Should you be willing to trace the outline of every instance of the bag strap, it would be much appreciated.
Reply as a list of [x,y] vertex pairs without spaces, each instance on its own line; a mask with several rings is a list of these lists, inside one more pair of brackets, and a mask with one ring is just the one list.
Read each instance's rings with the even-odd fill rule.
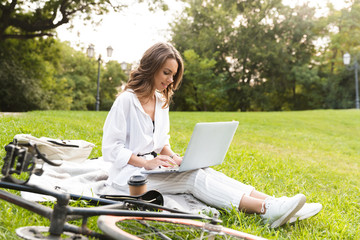
[[46,156],[41,153],[38,148],[36,144],[33,145],[35,150],[37,154],[36,157],[42,160],[50,165],[55,166],[60,166],[61,164],[62,163],[57,163],[46,158]]
[[79,148],[79,145],[75,145],[71,144],[61,143],[54,140],[47,140],[47,141],[56,145],[62,146],[65,147],[72,147]]
[[62,163],[57,163],[48,159],[45,155],[41,153],[37,146],[37,144],[31,144],[30,142],[28,143],[19,143],[15,141],[15,145],[17,145],[27,147],[33,147],[35,149],[36,153],[35,157],[40,159],[49,164],[49,165],[56,166],[60,166],[61,164]]
[[136,196],[124,195],[101,195],[100,198],[101,198],[118,201],[141,200],[145,202],[163,206],[162,205],[164,204],[164,199],[161,193],[155,190],[150,190],[141,195]]

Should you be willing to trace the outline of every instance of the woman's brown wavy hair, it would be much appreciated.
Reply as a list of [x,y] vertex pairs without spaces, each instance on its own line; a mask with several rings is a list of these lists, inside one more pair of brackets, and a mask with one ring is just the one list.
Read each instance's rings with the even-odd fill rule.
[[149,98],[154,91],[154,76],[157,71],[161,68],[167,59],[174,59],[178,62],[178,67],[177,72],[173,78],[173,83],[169,84],[167,88],[161,91],[165,101],[163,108],[168,107],[172,96],[174,92],[179,86],[181,82],[183,75],[184,68],[183,67],[183,61],[181,56],[174,46],[168,43],[156,43],[146,51],[140,61],[139,66],[135,70],[131,72],[129,80],[124,89],[132,89],[136,94],[140,98]]

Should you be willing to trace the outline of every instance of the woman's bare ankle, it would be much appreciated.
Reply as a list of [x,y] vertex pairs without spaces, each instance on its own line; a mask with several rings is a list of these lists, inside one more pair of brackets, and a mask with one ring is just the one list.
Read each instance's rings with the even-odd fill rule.
[[264,200],[252,197],[253,196],[248,196],[244,195],[241,200],[239,205],[238,210],[247,213],[255,213],[259,214],[263,212],[261,211],[264,211]]
[[258,191],[254,189],[250,194],[249,196],[255,198],[259,199],[264,200],[270,196],[266,194]]

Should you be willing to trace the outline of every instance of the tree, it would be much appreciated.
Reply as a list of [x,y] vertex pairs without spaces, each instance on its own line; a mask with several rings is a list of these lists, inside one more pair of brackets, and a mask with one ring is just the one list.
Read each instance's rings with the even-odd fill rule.
[[100,95],[101,99],[100,104],[100,109],[103,110],[110,110],[111,107],[121,87],[125,82],[127,77],[126,76],[121,67],[121,64],[115,61],[109,61],[106,65],[106,67],[103,72],[102,79],[101,77],[100,91]]
[[[64,0],[29,0],[25,1],[13,0],[0,0],[0,62],[1,66],[0,71],[0,111],[25,111],[37,109],[93,109],[95,104],[96,88],[96,65],[87,59],[83,53],[79,53],[60,43],[55,38],[47,37],[53,35],[56,28],[61,25],[70,23],[73,18],[80,15],[85,20],[90,21],[92,14],[102,14],[112,10],[117,11],[126,7],[121,1],[111,0],[80,0],[76,1]],[[161,0],[145,0],[150,10],[159,9],[167,10],[167,5]]]
[[[97,81],[98,61],[93,59],[89,59],[83,52],[74,50],[67,42],[61,44],[59,60],[60,61],[58,70],[56,76],[57,81],[61,81],[65,84],[61,85],[69,94],[71,100],[67,107],[61,109],[82,110],[94,110],[95,106],[97,90]],[[105,66],[101,62],[100,69],[101,73],[100,84],[100,110],[109,110],[115,98],[119,88],[125,80],[126,77],[121,68],[120,62],[110,61]]]
[[279,9],[282,7],[281,1],[276,0],[262,1],[254,0],[235,3],[226,7],[233,10],[234,18],[233,30],[229,38],[230,57],[232,61],[233,78],[229,80],[234,87],[230,89],[228,93],[233,102],[232,105],[236,110],[246,111],[251,110],[264,110],[264,95],[264,82],[269,81],[263,73],[268,69],[279,70],[279,66],[270,66],[275,63],[266,60],[273,57],[277,61],[278,54],[277,50],[282,48],[279,43],[277,38],[272,29],[276,21],[275,17],[278,16]]
[[[0,70],[0,111],[26,111],[40,109],[67,110],[91,110],[95,109],[97,73],[97,61],[91,60],[81,51],[76,51],[65,42],[60,42],[54,39],[27,40],[8,40],[4,42],[0,42],[0,47],[6,50],[0,53],[0,63],[2,67]],[[112,104],[118,88],[125,77],[118,62],[112,61],[107,64],[105,69],[102,65],[101,96],[102,109],[108,109],[111,101]]]
[[291,74],[294,79],[296,83],[295,93],[296,97],[294,104],[297,110],[314,109],[323,108],[325,103],[324,99],[325,91],[325,84],[324,79],[319,78],[318,69],[319,68],[315,67],[310,69],[306,63],[305,65],[301,66],[294,66],[291,70]]
[[[175,104],[174,109],[179,110],[204,110],[204,102],[201,102],[200,98],[189,94],[193,91],[200,93],[200,91],[204,92],[208,90],[210,85],[217,87],[212,90],[218,91],[217,99],[211,98],[213,101],[211,105],[205,104],[207,110],[226,110],[230,109],[225,92],[229,88],[229,84],[225,85],[225,81],[230,77],[229,64],[226,58],[229,54],[229,50],[227,44],[227,39],[231,32],[232,19],[231,12],[227,12],[222,6],[222,1],[206,1],[196,0],[194,1],[188,1],[189,5],[185,10],[184,14],[172,26],[172,41],[177,48],[185,57],[186,71],[182,85],[174,97]],[[208,83],[207,89],[200,89],[201,86],[196,82],[206,81],[195,78],[213,75],[207,79]],[[221,80],[221,85],[215,85]],[[193,51],[185,54],[187,50]],[[203,66],[200,66],[202,61]],[[191,107],[190,103],[194,104]]]
[[[283,6],[278,9],[278,15],[273,17],[273,26],[270,27],[272,43],[273,48],[272,55],[266,57],[264,63],[265,68],[261,76],[268,80],[263,84],[266,90],[265,94],[271,92],[272,99],[267,99],[272,103],[272,107],[266,110],[296,110],[303,109],[304,105],[298,98],[298,94],[297,89],[301,89],[308,86],[302,86],[303,81],[297,81],[297,71],[301,70],[307,72],[312,73],[313,64],[311,59],[315,53],[314,41],[317,37],[314,31],[316,22],[315,15],[315,9],[304,5],[293,8]],[[321,104],[315,108],[323,106]],[[306,76],[312,76],[311,73]]]
[[183,78],[184,86],[182,87],[180,92],[175,95],[174,102],[174,109],[177,110],[215,111],[223,110],[222,108],[226,94],[225,93],[222,80],[221,75],[215,75],[214,70],[216,63],[214,59],[201,58],[193,49],[184,51],[184,60],[185,70]]
[[[221,1],[215,0],[203,1],[202,0],[189,1],[189,7],[185,10],[185,14],[173,26],[173,36],[172,40],[183,53],[188,49],[193,49],[201,58],[214,59],[216,64],[213,70],[215,75],[220,75],[224,82],[222,86],[228,99],[228,104],[222,106],[222,110],[239,110],[243,111],[256,110],[289,110],[302,108],[306,106],[297,100],[297,89],[303,89],[300,85],[305,82],[297,81],[294,72],[307,66],[309,73],[313,73],[311,59],[315,52],[313,41],[316,36],[314,30],[315,24],[314,9],[305,6],[292,8],[284,6],[280,0]],[[184,81],[183,88],[187,89],[184,85],[192,83]],[[309,93],[303,90],[301,94]]]
[[185,10],[184,14],[172,24],[172,40],[180,52],[184,52],[187,50],[192,49],[203,58],[212,59],[216,60],[215,73],[227,71],[229,66],[226,59],[229,51],[226,40],[231,33],[232,16],[231,13],[222,8],[222,1],[215,0],[209,1],[196,0],[194,1],[186,1],[190,4]]
[[355,93],[354,72],[349,70],[344,66],[342,58],[344,53],[349,52],[353,59],[360,61],[360,28],[359,24],[360,20],[360,0],[354,0],[351,5],[340,10],[336,10],[329,4],[329,16],[322,18],[322,26],[326,33],[324,37],[327,41],[326,47],[322,48],[319,55],[316,59],[319,64],[319,75],[326,80],[325,87],[326,96],[324,94],[325,102],[325,108],[355,108]]
[[[9,38],[26,39],[45,36],[51,36],[54,34],[53,30],[62,25],[70,22],[76,15],[83,15],[85,20],[91,20],[91,14],[101,15],[112,9],[117,12],[127,6],[119,1],[103,0],[80,0],[76,1],[68,0],[28,0],[24,1],[12,0],[0,0],[0,41]],[[167,5],[161,0],[149,0],[149,9],[160,7],[165,10],[167,9]]]
[[[52,77],[59,65],[59,49],[58,42],[53,39],[41,39],[36,41],[26,41],[10,40],[3,42],[0,41],[0,63],[2,67],[0,69],[0,111],[27,111],[35,109],[50,109],[56,104],[60,104],[67,101],[66,94],[60,83]],[[52,97],[58,97],[64,94],[61,102],[56,100]]]
[[71,101],[69,105],[69,109],[74,110],[81,110],[94,109],[95,104],[97,67],[96,61],[91,61],[84,53],[80,51],[76,51],[67,43],[63,43],[61,46],[61,52],[59,58],[60,62],[60,66],[57,71],[56,78],[67,82],[67,88],[70,93]]

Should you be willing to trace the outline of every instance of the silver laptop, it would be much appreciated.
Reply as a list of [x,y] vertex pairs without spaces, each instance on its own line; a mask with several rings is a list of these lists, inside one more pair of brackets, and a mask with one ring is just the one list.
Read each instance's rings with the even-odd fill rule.
[[239,123],[236,120],[231,122],[219,122],[197,123],[195,127],[181,164],[180,167],[168,168],[169,167],[150,170],[143,170],[142,173],[147,174],[158,173],[181,172],[202,168],[221,164],[225,157]]

